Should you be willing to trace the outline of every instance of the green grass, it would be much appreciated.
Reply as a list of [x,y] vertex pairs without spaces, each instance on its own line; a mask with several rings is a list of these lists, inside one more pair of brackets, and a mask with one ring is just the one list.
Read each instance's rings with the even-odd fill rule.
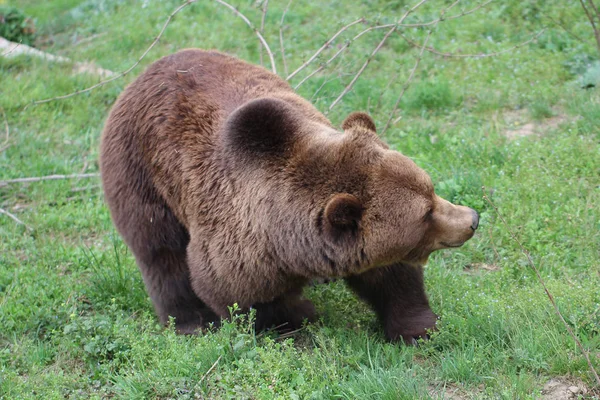
[[[309,288],[306,293],[315,303],[322,320],[287,339],[271,334],[254,334],[246,317],[238,317],[218,330],[196,337],[181,337],[159,327],[133,258],[113,228],[97,179],[42,182],[0,187],[0,207],[18,216],[31,230],[0,214],[0,398],[105,398],[392,399],[443,398],[450,389],[467,398],[536,399],[547,381],[555,377],[595,385],[586,362],[560,322],[522,252],[482,196],[482,185],[530,253],[568,322],[600,370],[600,94],[598,86],[583,91],[582,82],[594,82],[599,58],[589,25],[577,2],[495,1],[476,13],[437,24],[428,44],[444,52],[491,53],[518,45],[546,26],[547,30],[536,41],[490,58],[445,58],[426,52],[384,140],[410,157],[430,173],[441,196],[475,208],[481,212],[481,227],[475,238],[462,248],[434,254],[425,272],[433,310],[442,316],[440,331],[416,349],[386,343],[372,313],[339,282]],[[98,76],[72,74],[72,66],[25,57],[0,60],[0,102],[10,127],[10,147],[0,153],[0,179],[97,171],[98,142],[104,119],[119,93],[153,60],[184,47],[217,48],[258,64],[259,42],[242,20],[212,1],[194,3],[176,16],[157,46],[130,75],[89,93],[24,109],[31,101],[65,94],[98,82]],[[126,70],[147,48],[178,1],[110,0],[5,0],[0,3],[17,6],[36,19],[38,48],[79,61],[90,60],[112,71]],[[292,2],[284,28],[286,60],[292,72],[342,26],[364,15],[371,24],[393,23],[412,2]],[[383,128],[419,53],[393,34],[348,95],[327,116],[339,124],[350,110],[368,110]],[[298,91],[325,113],[385,33],[374,30],[350,45],[350,50],[302,85]],[[264,34],[274,51],[281,76],[284,68],[278,44],[280,19],[288,1],[270,1]],[[540,134],[507,140],[508,114],[542,125],[551,116],[563,121]],[[355,25],[314,63],[291,81],[296,84],[366,26]],[[432,0],[408,18],[407,23],[436,19],[443,2]],[[258,26],[262,12],[253,1],[232,2]],[[426,39],[426,29],[408,28],[402,32],[418,42]],[[463,1],[449,15],[477,5],[475,1]],[[551,20],[569,27],[569,34]]]

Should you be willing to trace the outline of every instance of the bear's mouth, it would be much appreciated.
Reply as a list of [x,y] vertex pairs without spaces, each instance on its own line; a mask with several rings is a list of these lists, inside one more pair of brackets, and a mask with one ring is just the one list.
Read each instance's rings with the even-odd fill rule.
[[464,242],[449,244],[451,243],[441,242],[440,243],[441,245],[448,248],[454,248],[461,247],[464,243]]

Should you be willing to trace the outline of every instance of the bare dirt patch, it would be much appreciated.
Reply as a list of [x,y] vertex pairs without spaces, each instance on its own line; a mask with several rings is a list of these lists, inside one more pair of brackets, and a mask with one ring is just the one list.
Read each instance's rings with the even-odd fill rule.
[[445,385],[436,386],[430,385],[428,388],[429,395],[433,398],[437,399],[452,400],[464,400],[471,399],[475,392],[470,397],[465,390],[461,388],[451,384],[443,384]]
[[502,134],[508,138],[513,139],[535,135],[540,136],[550,131],[554,130],[561,124],[568,120],[565,115],[557,112],[556,115],[541,121],[531,121],[529,116],[527,110],[506,111],[502,116],[506,129],[503,130]]
[[464,272],[470,274],[476,274],[484,272],[491,272],[496,271],[500,268],[498,266],[494,264],[480,263],[471,263],[473,264],[469,264],[464,267]]
[[547,382],[541,392],[543,400],[561,400],[582,398],[584,396],[588,393],[588,389],[583,382],[574,379],[562,378],[555,378]]

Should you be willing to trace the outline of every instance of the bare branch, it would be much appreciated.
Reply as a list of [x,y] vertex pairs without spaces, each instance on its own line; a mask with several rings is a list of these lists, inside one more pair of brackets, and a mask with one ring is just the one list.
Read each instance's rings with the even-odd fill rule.
[[[473,13],[478,10],[490,4],[493,0],[489,0],[471,9],[464,11],[459,14],[447,17],[441,17],[437,19],[427,22],[423,23],[407,24],[399,24],[398,27],[421,27],[433,25],[443,21],[453,20]],[[459,1],[458,0],[444,11],[447,11],[454,7]]]
[[280,49],[284,67],[284,73],[286,77],[288,74],[288,68],[285,55],[285,52],[283,36],[283,26],[285,17],[288,11],[293,0],[289,0],[289,1],[282,15],[281,21],[280,22],[279,31]]
[[[432,47],[424,47],[424,51],[425,50],[434,54],[445,57],[468,58],[483,58],[496,56],[501,54],[506,53],[526,45],[537,39],[546,29],[543,29],[528,39],[528,40],[506,49],[497,52],[489,53],[469,54],[442,52]],[[400,31],[398,33],[401,37],[411,45],[414,47],[423,49],[422,45],[419,44],[404,35]]]
[[337,51],[331,58],[321,65],[314,71],[299,82],[294,88],[295,90],[306,81],[316,74],[317,73],[321,71],[334,60],[346,49],[350,46],[350,42],[347,42],[344,46]]
[[267,52],[269,56],[271,64],[271,68],[274,73],[277,73],[276,68],[275,60],[274,59],[273,54],[268,44],[260,32],[254,26],[245,15],[244,15],[234,7],[228,3],[222,0],[213,0],[218,3],[228,8],[232,11],[246,23],[254,32],[257,36]]
[[4,209],[0,208],[0,214],[3,214],[7,216],[17,223],[18,224],[23,225],[26,229],[30,230],[34,230],[31,228],[19,219],[16,216]]
[[591,371],[598,385],[600,386],[600,378],[593,365],[587,352],[580,341],[562,315],[554,298],[550,291],[548,289],[544,281],[529,252],[525,248],[515,235],[506,221],[495,205],[487,195],[485,191],[485,187],[483,187],[483,197],[492,207],[504,225],[512,239],[517,243],[522,252],[526,257],[529,264],[535,273],[537,277],[552,305],[566,329],[575,342],[581,352],[584,356]]
[[[585,2],[582,0],[580,0],[581,5],[585,12],[592,27],[596,41],[599,52],[600,50],[600,30],[598,30],[594,21],[594,16],[589,9],[585,6]],[[592,0],[589,0],[589,1],[596,12],[597,17],[600,19],[600,15],[598,12],[598,10]]]
[[386,34],[361,67],[350,83],[345,87],[343,91],[334,102],[330,105],[329,110],[333,109],[346,94],[351,90],[355,83],[362,74],[367,67],[370,62],[384,44],[388,38],[407,17],[414,11],[426,2],[428,0],[422,0],[411,8],[398,20],[397,24],[392,27]]
[[596,5],[595,6],[594,0],[588,0],[591,6],[594,10],[597,18],[600,20],[600,14],[599,10]]
[[419,65],[423,54],[432,33],[432,30],[430,30],[427,36],[419,54],[413,67],[408,78],[403,86],[399,96],[396,101],[388,119],[381,133],[384,134],[390,125],[392,121],[397,110],[401,100],[405,92],[410,84]]
[[[261,34],[264,34],[264,25],[268,7],[268,0],[264,0],[262,13],[260,30]],[[261,42],[260,44],[260,63],[262,67],[263,65],[263,47]]]
[[173,18],[173,17],[183,9],[191,4],[196,2],[198,0],[187,0],[187,1],[175,9],[169,16],[163,26],[158,35],[151,44],[131,67],[109,79],[100,82],[87,88],[79,90],[69,94],[46,99],[35,101],[27,105],[36,105],[56,100],[60,100],[68,98],[87,92],[123,77],[133,70],[146,56],[150,51],[158,42]]
[[552,22],[557,25],[561,28],[568,34],[580,42],[583,43],[585,42],[582,38],[575,34],[565,26],[559,21],[558,21],[551,16],[541,11],[540,11],[542,15],[543,15],[547,18]]
[[38,177],[33,177],[19,178],[1,181],[0,182],[0,187],[6,186],[10,184],[35,182],[51,180],[79,179],[88,178],[95,178],[101,175],[98,173],[87,173],[83,174],[59,175],[53,175]]
[[348,41],[328,60],[324,63],[320,65],[317,69],[310,74],[299,82],[293,89],[296,89],[313,76],[324,69],[333,61],[344,51],[356,40],[372,30],[384,29],[396,26],[395,24],[386,24],[367,28]]
[[320,48],[305,62],[297,69],[289,75],[286,79],[288,81],[305,68],[317,58],[322,52],[324,50],[341,34],[346,30],[352,26],[364,21],[364,18],[360,18],[344,26],[335,34],[328,40],[326,41],[324,45]]

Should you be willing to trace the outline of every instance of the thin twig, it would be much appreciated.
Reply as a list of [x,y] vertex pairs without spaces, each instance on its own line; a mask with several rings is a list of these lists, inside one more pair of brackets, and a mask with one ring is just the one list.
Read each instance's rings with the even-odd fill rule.
[[[459,14],[447,17],[439,18],[425,23],[403,24],[397,25],[400,27],[423,27],[433,25],[438,23],[438,22],[451,20],[455,19],[471,14],[480,9],[490,4],[493,0],[489,0],[471,9],[464,11]],[[450,9],[456,5],[459,2],[457,1],[447,8],[446,11]]]
[[6,186],[10,184],[35,182],[51,180],[81,179],[86,178],[92,178],[97,177],[101,174],[95,173],[86,173],[84,174],[58,175],[53,175],[37,177],[33,177],[19,178],[1,181],[0,182],[0,187]]
[[324,50],[341,34],[346,30],[352,26],[364,21],[364,18],[360,18],[346,25],[336,32],[330,39],[326,41],[324,45],[320,48],[305,62],[298,68],[288,76],[287,75],[286,81],[291,79],[316,59],[322,52]]
[[5,128],[5,143],[8,143],[10,135],[10,131],[8,122],[7,117],[5,111],[3,107],[0,107],[0,111],[2,112]]
[[361,37],[365,34],[373,30],[375,30],[393,27],[396,25],[394,24],[387,24],[385,25],[380,25],[368,28],[362,31],[344,44],[330,59],[323,63],[314,71],[300,81],[294,88],[295,90],[299,87],[306,81],[319,72],[323,70],[343,52],[348,48],[349,48],[352,43],[353,42]]
[[4,209],[0,208],[0,214],[3,214],[7,216],[17,223],[18,224],[23,225],[26,229],[30,230],[34,230],[33,229],[29,227],[29,226],[19,219],[16,216]]
[[285,17],[288,11],[293,0],[289,0],[289,1],[282,15],[279,28],[279,33],[280,49],[284,67],[284,75],[287,76],[288,74],[288,68],[285,53],[284,43],[283,36],[283,26]]
[[276,68],[275,60],[274,59],[273,54],[268,44],[260,32],[254,26],[245,15],[244,15],[238,10],[234,7],[228,3],[222,0],[213,0],[218,3],[228,8],[232,11],[246,23],[254,32],[257,36],[267,52],[269,56],[273,73],[277,73]]
[[585,42],[582,38],[575,34],[571,31],[568,28],[558,21],[551,16],[541,11],[540,12],[541,14],[557,25],[561,28],[568,34],[577,40],[582,43],[586,43]]
[[220,355],[217,359],[212,365],[206,372],[199,381],[198,384],[201,384],[213,370],[217,365],[222,357],[222,355]]
[[573,338],[581,352],[584,356],[591,371],[598,385],[600,386],[600,377],[596,371],[591,361],[588,353],[565,319],[560,311],[554,298],[550,291],[548,289],[538,269],[532,259],[531,255],[518,239],[504,218],[495,205],[487,195],[485,191],[485,187],[483,187],[483,197],[492,207],[506,228],[510,236],[518,245],[522,252],[526,257],[529,264],[535,273],[537,277],[552,305],[569,334]]
[[329,110],[333,109],[339,102],[352,88],[369,64],[370,62],[384,44],[390,35],[396,30],[398,25],[402,23],[412,12],[418,8],[428,0],[422,0],[411,8],[398,20],[397,24],[392,27],[386,34],[361,67],[352,80],[344,89],[342,92],[330,106]]
[[[442,52],[432,47],[425,46],[424,50],[437,55],[445,57],[466,58],[482,58],[493,57],[505,53],[509,52],[516,49],[524,46],[532,42],[538,38],[545,30],[545,27],[526,41],[518,44],[509,48],[496,52],[490,53],[468,54],[458,53]],[[420,44],[407,37],[400,32],[398,33],[401,37],[412,46],[418,48],[424,48]]]
[[[264,0],[261,21],[261,25],[260,30],[261,34],[264,34],[264,25],[268,7],[268,0]],[[261,42],[260,44],[260,63],[262,67],[263,65],[263,47]]]
[[324,63],[320,65],[317,69],[301,80],[294,88],[296,90],[306,81],[316,74],[321,71],[334,60],[347,48],[349,47],[350,43],[351,42],[347,42],[344,46],[337,51],[331,58]]
[[60,100],[68,98],[87,92],[123,77],[133,70],[146,56],[150,51],[158,42],[173,18],[173,17],[183,9],[191,4],[196,2],[198,0],[187,0],[187,1],[175,9],[169,16],[163,26],[158,35],[150,45],[133,65],[124,71],[106,80],[100,82],[87,88],[76,91],[69,94],[46,99],[35,101],[29,104],[26,108],[30,105],[36,105],[56,100]]
[[594,0],[588,0],[594,10],[596,14],[596,16],[600,21],[600,12],[596,5],[595,6]]
[[408,78],[404,84],[400,93],[396,101],[388,119],[384,127],[381,132],[382,136],[386,132],[392,121],[397,110],[401,100],[405,92],[409,86],[420,63],[423,54],[432,33],[432,30],[430,30],[427,36],[419,54],[413,67]]
[[17,49],[21,44],[21,42],[17,43],[17,44],[7,51],[1,54],[3,55],[0,56],[6,56],[8,55]]

